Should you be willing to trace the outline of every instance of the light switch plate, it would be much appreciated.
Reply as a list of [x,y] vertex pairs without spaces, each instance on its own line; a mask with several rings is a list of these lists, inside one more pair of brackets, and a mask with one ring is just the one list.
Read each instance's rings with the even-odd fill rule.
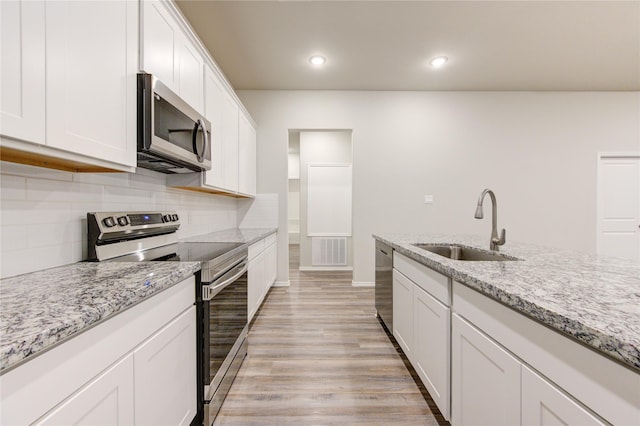
[[427,204],[432,204],[434,200],[434,199],[433,195],[425,195],[424,198],[424,203]]

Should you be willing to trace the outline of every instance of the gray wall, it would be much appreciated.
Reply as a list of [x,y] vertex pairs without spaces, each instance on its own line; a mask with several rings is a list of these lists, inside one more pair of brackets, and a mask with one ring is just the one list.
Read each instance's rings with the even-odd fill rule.
[[[600,93],[574,92],[425,92],[299,91],[239,91],[239,96],[258,124],[258,192],[279,193],[279,282],[288,280],[286,230],[287,222],[287,145],[289,129],[353,129],[353,192],[354,284],[374,282],[374,244],[370,234],[392,232],[417,233],[466,233],[490,237],[490,218],[480,221],[473,218],[477,197],[484,187],[490,187],[496,192],[499,208],[498,225],[507,229],[507,242],[516,240],[595,253],[597,151],[640,151],[640,92]],[[423,204],[425,194],[434,195],[434,204]]]

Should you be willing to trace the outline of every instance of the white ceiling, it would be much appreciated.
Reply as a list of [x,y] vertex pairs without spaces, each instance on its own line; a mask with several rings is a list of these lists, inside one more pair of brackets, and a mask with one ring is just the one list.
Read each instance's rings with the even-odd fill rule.
[[[178,5],[234,87],[240,89],[442,90],[505,90],[640,91],[640,1],[292,1],[206,1],[177,0]],[[450,60],[443,69],[431,69],[427,60],[437,55],[446,55]],[[321,68],[313,67],[307,60],[313,53],[327,57],[327,63]]]

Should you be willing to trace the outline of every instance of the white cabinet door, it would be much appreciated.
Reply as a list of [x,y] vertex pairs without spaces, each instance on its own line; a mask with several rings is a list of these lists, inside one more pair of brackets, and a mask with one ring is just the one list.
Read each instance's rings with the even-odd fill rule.
[[556,387],[525,366],[522,366],[522,424],[528,426],[565,425],[603,425],[606,424],[598,419]]
[[264,295],[265,271],[265,252],[263,251],[250,260],[248,274],[248,320],[251,321],[259,308]]
[[520,388],[521,382],[520,375],[521,363],[488,337],[468,323],[455,313],[452,317],[452,360],[451,368],[452,380],[451,387],[452,397],[452,425],[501,425],[510,426],[520,424]]
[[224,147],[225,160],[224,181],[224,188],[234,192],[238,190],[239,137],[239,109],[235,100],[226,91],[223,93],[224,99],[222,106],[223,109],[222,114],[223,119],[222,130],[222,136]]
[[105,425],[132,425],[134,421],[134,406],[133,355],[130,354],[93,380],[35,423],[39,425],[88,425],[92,426]]
[[266,249],[265,266],[266,283],[265,288],[265,296],[269,289],[276,279],[277,273],[277,244],[273,243]]
[[160,330],[134,351],[135,381],[135,423],[141,425],[188,425],[196,414],[197,405],[196,340],[196,316],[195,307],[191,307]]
[[136,2],[106,1],[59,1],[46,3],[46,77],[47,145],[64,150],[128,166],[136,166],[136,85],[138,34],[138,6]]
[[45,6],[43,1],[7,1],[0,2],[1,25],[0,29],[1,47],[0,57],[1,95],[0,107],[2,124],[0,130],[1,135],[41,144],[45,144]]
[[176,53],[176,48],[180,34],[172,18],[164,6],[158,1],[141,1],[142,20],[140,68],[146,72],[154,75],[175,92],[178,93],[178,85],[179,66]]
[[239,113],[239,192],[244,194],[256,196],[256,131],[244,113]]
[[398,343],[409,360],[413,361],[413,298],[414,284],[400,273],[395,270],[393,272],[393,334]]
[[210,138],[212,166],[210,170],[206,171],[204,181],[205,185],[221,188],[225,188],[225,149],[223,137],[223,109],[225,100],[224,93],[225,90],[222,83],[212,69],[207,66],[205,69],[205,81],[204,85],[205,93],[205,115],[211,124],[211,134]]
[[178,56],[179,76],[179,88],[178,92],[181,98],[199,112],[204,113],[204,90],[203,86],[204,80],[204,60],[200,54],[193,45],[185,36],[180,37],[177,52]]
[[450,416],[450,308],[444,305],[416,285],[414,289],[414,330],[413,365],[426,388],[443,415],[448,420]]

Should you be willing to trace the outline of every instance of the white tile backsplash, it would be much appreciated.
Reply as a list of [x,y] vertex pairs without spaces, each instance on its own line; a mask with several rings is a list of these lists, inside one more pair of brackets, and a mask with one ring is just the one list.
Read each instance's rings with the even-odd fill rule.
[[84,174],[65,172],[11,163],[0,162],[0,256],[0,277],[7,277],[76,262],[87,258],[86,213],[94,211],[175,210],[180,215],[182,224],[177,237],[182,238],[237,227],[237,207],[238,201],[234,198],[166,188],[166,175],[145,170],[135,174],[119,173],[100,173]]
[[26,178],[19,176],[14,176],[8,175],[6,176],[0,176],[0,196],[2,200],[26,200]]

